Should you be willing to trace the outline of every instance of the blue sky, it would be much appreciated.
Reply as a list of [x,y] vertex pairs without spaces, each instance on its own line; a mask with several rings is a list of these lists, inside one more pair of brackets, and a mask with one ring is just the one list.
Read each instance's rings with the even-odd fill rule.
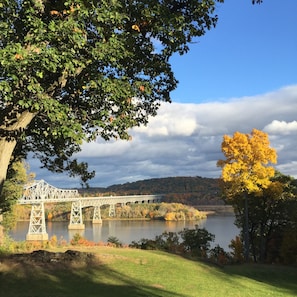
[[[196,40],[190,47],[190,52],[183,56],[175,55],[171,60],[172,66],[179,83],[178,88],[172,94],[172,103],[162,105],[157,116],[150,119],[148,126],[131,129],[132,141],[114,141],[106,142],[101,139],[82,146],[82,150],[77,156],[79,160],[88,162],[91,170],[96,170],[96,177],[90,182],[90,186],[106,186],[152,178],[175,176],[199,176],[216,178],[220,176],[220,169],[216,167],[217,160],[222,159],[221,144],[224,134],[232,135],[236,131],[249,134],[254,128],[268,132],[271,146],[277,150],[278,162],[275,166],[281,172],[297,178],[297,16],[297,0],[266,0],[260,5],[252,5],[250,0],[226,0],[224,4],[218,4],[217,11],[219,21],[216,28],[210,31],[203,37]],[[79,180],[40,169],[37,161],[33,159],[29,163],[32,171],[36,173],[36,179],[43,179],[56,187],[67,188],[80,186]]]
[[227,100],[233,97],[250,96],[274,90],[297,82],[297,0],[266,0],[260,5],[251,5],[251,0],[226,0],[224,4],[217,4],[217,12],[219,19],[217,26],[190,46],[190,52],[183,56],[175,55],[172,61],[173,69],[179,82],[177,90],[172,93],[173,102],[207,102],[217,100]]

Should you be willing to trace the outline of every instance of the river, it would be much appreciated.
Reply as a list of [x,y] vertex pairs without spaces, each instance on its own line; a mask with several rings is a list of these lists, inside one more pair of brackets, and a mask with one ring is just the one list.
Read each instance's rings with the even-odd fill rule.
[[[150,221],[140,220],[103,220],[103,223],[93,225],[90,221],[85,222],[85,230],[68,230],[68,222],[47,222],[46,228],[50,239],[54,234],[58,240],[65,239],[68,243],[73,237],[77,233],[89,240],[96,242],[107,242],[108,237],[115,236],[122,244],[129,244],[133,241],[138,241],[143,238],[150,239],[154,239],[156,235],[161,235],[164,231],[177,232],[182,230],[185,228],[194,229],[196,224],[200,228],[204,228],[209,232],[215,235],[215,240],[212,246],[219,244],[224,250],[229,250],[228,246],[230,242],[239,232],[238,228],[234,225],[234,216],[207,216],[209,218],[194,222],[186,221],[181,221],[177,222],[173,221],[164,221],[154,220]],[[14,240],[21,241],[25,240],[28,230],[29,222],[18,222],[16,228],[10,232],[10,235]]]

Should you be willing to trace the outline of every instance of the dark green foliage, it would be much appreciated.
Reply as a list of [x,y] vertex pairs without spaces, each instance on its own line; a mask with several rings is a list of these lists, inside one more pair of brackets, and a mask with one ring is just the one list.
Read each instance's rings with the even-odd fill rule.
[[[215,13],[216,4],[224,0],[150,1],[101,0],[49,1],[27,0],[0,0],[0,156],[7,164],[11,156],[23,156],[32,151],[45,167],[54,172],[69,171],[71,175],[81,175],[83,183],[95,174],[87,171],[86,163],[80,164],[71,157],[81,149],[83,141],[88,142],[100,137],[106,140],[116,138],[129,139],[129,128],[147,123],[150,116],[155,116],[161,102],[170,102],[170,92],[176,88],[177,84],[169,59],[175,52],[181,55],[188,52],[190,43],[194,38],[202,36],[217,24],[218,17]],[[6,179],[7,165],[3,166],[0,171],[0,186]],[[9,154],[3,155],[6,148],[9,147]]]
[[109,236],[111,237],[108,237],[107,242],[111,244],[116,247],[122,247],[122,244],[117,237],[113,236]]
[[[297,207],[296,182],[293,178],[281,174],[277,172],[268,188],[263,190],[260,195],[252,194],[247,195],[248,209],[248,222],[249,228],[248,232],[250,241],[249,253],[255,262],[282,262],[287,263],[289,258],[292,264],[297,262],[296,238],[292,234],[297,233]],[[234,207],[236,218],[235,224],[242,230],[244,226],[244,202],[241,195],[233,196],[234,199],[229,201]]]
[[215,236],[204,229],[194,228],[196,229],[185,229],[177,233],[175,232],[164,232],[160,235],[156,236],[154,240],[148,239],[142,239],[137,242],[133,241],[129,246],[142,249],[154,249],[169,252],[179,253],[187,255],[196,256],[206,258],[208,253],[210,249],[210,244],[214,239]]
[[11,211],[11,210],[13,206],[16,202],[16,200],[20,198],[23,192],[23,187],[25,183],[26,183],[28,178],[27,176],[26,165],[21,161],[19,161],[14,163],[10,166],[8,170],[7,179],[4,184],[4,187],[2,193],[0,193],[0,214],[3,213]]
[[232,258],[235,263],[243,263],[244,261],[244,250],[243,243],[238,235],[237,237],[236,235],[235,239],[232,239],[230,244],[229,247],[231,250],[231,252],[230,253]]
[[210,247],[210,242],[214,241],[215,236],[207,231],[205,228],[199,229],[201,228],[197,228],[193,229],[183,229],[185,230],[179,232],[181,237],[183,241],[183,244],[185,251],[192,253],[194,255],[202,257],[205,256]]
[[129,247],[141,249],[146,250],[157,250],[161,248],[157,245],[156,240],[148,239],[143,238],[137,242],[133,240],[129,246]]
[[175,232],[163,232],[163,233],[155,238],[155,242],[159,249],[162,250],[170,252],[177,252],[178,248],[180,244],[180,239],[179,235]]
[[225,250],[218,245],[215,246],[215,247],[210,250],[209,254],[209,258],[210,258],[212,262],[222,265],[229,263],[235,259],[232,259],[229,253],[225,252]]

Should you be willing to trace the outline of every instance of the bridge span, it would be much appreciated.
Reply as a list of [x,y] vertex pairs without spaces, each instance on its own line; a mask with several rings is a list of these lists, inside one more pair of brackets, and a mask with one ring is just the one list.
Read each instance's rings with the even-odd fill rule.
[[82,209],[88,207],[93,207],[94,209],[92,222],[95,224],[102,223],[101,212],[100,208],[104,205],[109,205],[109,216],[111,217],[115,215],[115,206],[119,205],[121,206],[133,203],[154,203],[162,201],[162,195],[143,195],[121,196],[84,197],[79,194],[78,190],[59,189],[50,185],[43,180],[35,181],[25,186],[23,196],[18,200],[18,204],[31,205],[29,229],[25,240],[48,240],[48,234],[46,230],[44,204],[47,203],[60,203],[71,202],[71,208],[70,221],[67,229],[79,230],[85,228],[82,216]]

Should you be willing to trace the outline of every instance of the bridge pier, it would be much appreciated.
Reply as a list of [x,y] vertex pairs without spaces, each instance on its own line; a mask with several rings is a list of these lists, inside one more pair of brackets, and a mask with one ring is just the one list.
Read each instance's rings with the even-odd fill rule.
[[114,217],[115,215],[115,204],[110,204],[109,211],[109,217]]
[[72,201],[70,220],[70,224],[69,222],[68,229],[71,230],[81,230],[85,229],[85,225],[83,223],[82,215],[82,211],[81,200],[73,202]]
[[102,224],[101,212],[100,207],[101,206],[95,206],[94,209],[93,217],[92,222],[94,224]]
[[42,202],[38,204],[32,204],[30,218],[29,229],[25,239],[28,241],[44,241],[48,240],[48,234],[46,231],[45,217],[44,208],[44,203]]

